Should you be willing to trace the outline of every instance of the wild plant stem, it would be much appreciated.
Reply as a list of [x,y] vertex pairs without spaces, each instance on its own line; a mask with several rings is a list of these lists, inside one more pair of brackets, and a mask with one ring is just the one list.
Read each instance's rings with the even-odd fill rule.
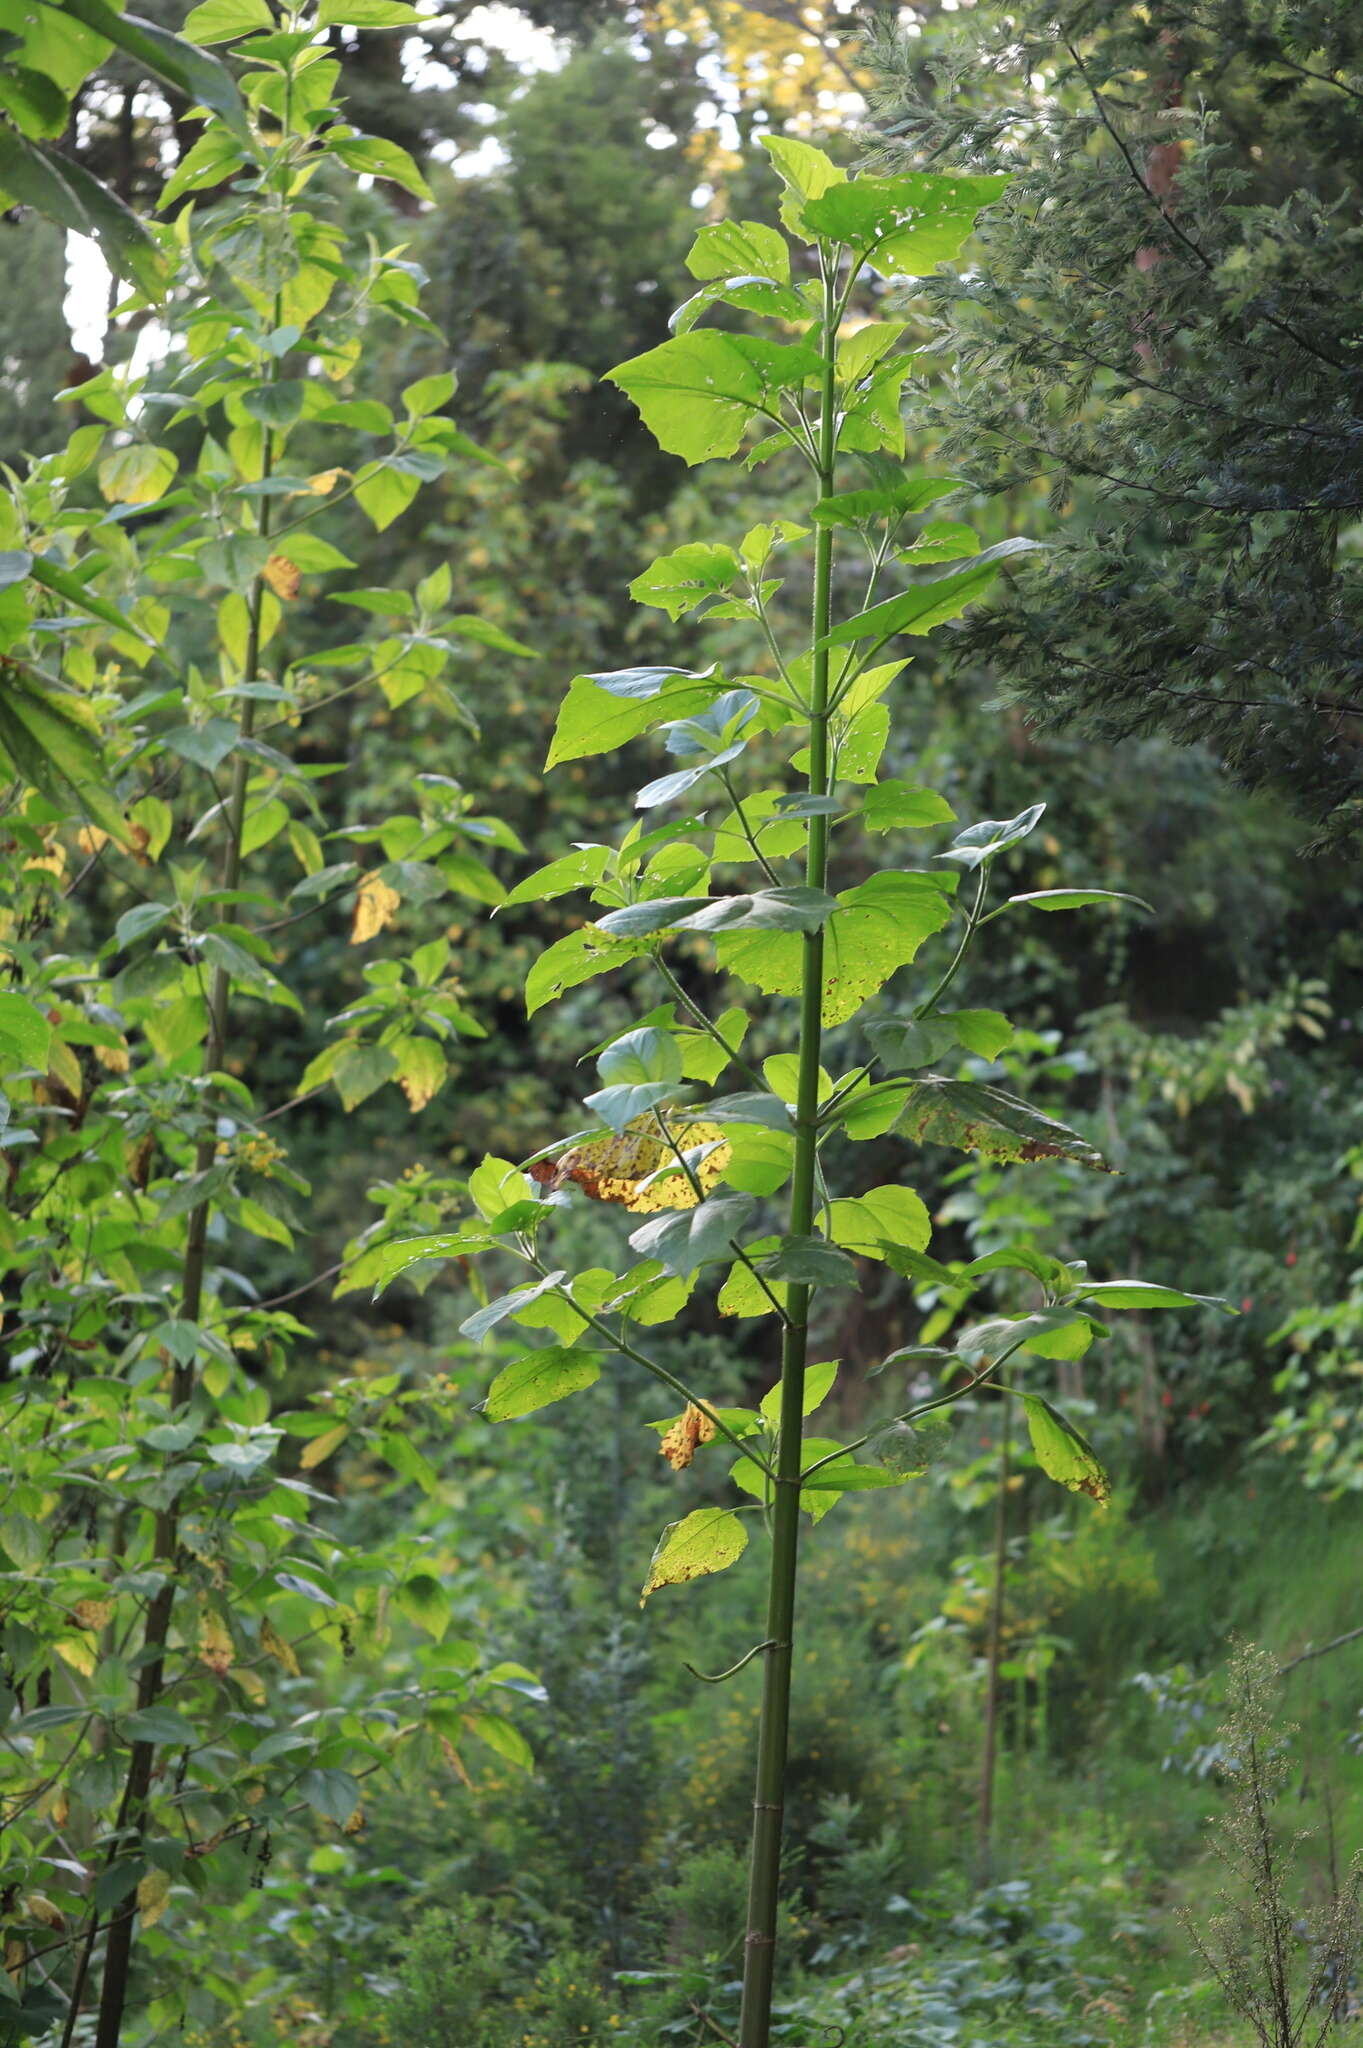
[[[792,1664],[792,1645],[798,1556],[804,1386],[808,1349],[809,1284],[790,1284],[782,1352],[780,1421],[771,1538],[764,1675],[759,1730],[739,2048],[768,2048],[774,1975]],[[804,935],[794,1167],[789,1212],[791,1237],[811,1235],[815,1205],[824,972],[823,934],[821,929]],[[815,541],[811,692],[808,791],[815,796],[827,795],[829,779],[829,652],[822,644],[831,628],[832,528],[820,522]],[[823,276],[822,371],[816,488],[819,499],[832,495],[836,451],[835,360],[838,314],[835,267],[826,256]],[[824,889],[827,869],[828,817],[810,818],[805,879],[811,888]]]
[[[148,1606],[137,1692],[138,1711],[156,1705],[165,1687],[165,1660],[175,1602],[179,1517],[174,1503],[156,1516],[153,1544],[163,1581]],[[118,2048],[128,1996],[137,1905],[135,1893],[111,1919],[106,1947],[94,2048]],[[141,1842],[155,1752],[151,1742],[134,1741],[109,1861]],[[197,1325],[201,1313],[211,1199],[200,1202],[189,1216],[179,1312],[182,1321]],[[226,812],[226,838],[220,884],[227,893],[238,888],[250,762],[246,749],[238,744]],[[221,1068],[226,1046],[231,977],[226,968],[216,966],[210,986],[203,1072],[209,1078]],[[252,587],[243,673],[245,683],[254,683],[259,663],[264,582],[259,576]],[[196,1370],[194,1357],[177,1362],[172,1376],[171,1411],[186,1405],[195,1391]],[[209,1171],[215,1156],[215,1140],[210,1133],[199,1140],[194,1161],[196,1175]],[[252,738],[257,699],[244,697],[239,722],[239,742]],[[268,538],[271,499],[261,498],[257,535]],[[266,436],[264,472],[268,477],[271,458],[271,436]]]

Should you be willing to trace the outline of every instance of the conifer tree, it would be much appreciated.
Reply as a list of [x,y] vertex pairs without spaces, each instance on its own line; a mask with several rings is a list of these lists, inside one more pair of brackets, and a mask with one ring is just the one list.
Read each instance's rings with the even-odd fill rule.
[[1106,739],[1156,731],[1210,744],[1242,783],[1282,790],[1324,838],[1342,841],[1363,829],[1363,577],[1355,531],[1363,501],[1363,184],[1363,10],[1310,0],[1171,0],[1139,10],[1112,0],[1032,0],[1006,9],[988,1],[919,35],[881,19],[866,53],[879,80],[874,154],[882,166],[1013,170],[1011,205],[992,214],[976,270],[935,282],[939,340],[976,374],[937,393],[949,460],[993,491],[1045,483],[1064,521],[1048,570],[1009,590],[1005,604],[966,627],[965,641],[1042,724],[1073,720]]

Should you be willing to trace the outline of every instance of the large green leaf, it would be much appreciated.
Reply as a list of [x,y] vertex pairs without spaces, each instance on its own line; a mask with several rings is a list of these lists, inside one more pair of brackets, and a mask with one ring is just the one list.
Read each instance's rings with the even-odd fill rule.
[[895,1127],[917,1143],[938,1143],[1004,1163],[1068,1159],[1102,1172],[1113,1171],[1096,1148],[1071,1129],[1003,1091],[984,1084],[930,1076],[909,1086],[906,1102]]
[[923,1251],[931,1238],[931,1220],[925,1204],[914,1190],[894,1184],[873,1188],[861,1197],[837,1199],[831,1205],[831,1234],[836,1243],[853,1252],[893,1263],[893,1254],[900,1249]]
[[212,111],[244,137],[248,131],[245,111],[235,83],[226,68],[194,43],[135,13],[121,13],[101,0],[62,0],[65,12],[95,31],[189,99]]
[[818,889],[798,885],[731,897],[653,899],[610,912],[598,921],[598,929],[616,936],[635,937],[663,931],[686,930],[714,934],[738,931],[804,932],[819,929],[838,908],[839,900]]
[[590,926],[572,932],[552,945],[536,959],[526,978],[524,994],[529,1015],[573,988],[625,962],[642,957],[650,951],[650,940],[613,937]]
[[549,1346],[516,1359],[496,1376],[484,1403],[484,1411],[492,1422],[525,1416],[595,1383],[600,1375],[600,1357],[594,1354],[561,1346]]
[[698,673],[668,667],[643,667],[575,677],[561,706],[546,763],[548,769],[572,760],[613,751],[657,725],[704,712],[725,687],[712,668]]
[[111,775],[81,699],[44,688],[11,667],[0,680],[0,754],[8,757],[18,775],[64,809],[70,805],[73,795],[77,805],[92,822],[120,841],[126,840],[128,825],[111,785]]
[[791,271],[789,247],[779,232],[768,225],[751,221],[725,220],[702,226],[686,260],[691,275],[704,282],[747,274],[789,284]]
[[708,330],[680,335],[607,373],[630,397],[660,446],[691,464],[736,453],[749,420],[759,412],[779,421],[780,393],[798,388],[819,371],[820,357],[804,344],[780,344],[753,337]]
[[[846,1021],[901,966],[913,960],[924,940],[947,923],[951,914],[950,898],[933,875],[885,872],[841,894],[824,932],[824,1023],[829,1026]],[[799,935],[777,931],[732,933],[716,940],[719,961],[730,972],[771,994],[796,995],[801,991],[804,967],[804,941]]]
[[832,186],[803,204],[803,221],[820,235],[851,247],[884,275],[927,276],[941,263],[954,261],[972,232],[978,212],[999,197],[1010,181],[1007,174],[966,175],[934,173],[913,173],[893,178],[864,177]]
[[727,593],[743,576],[743,566],[736,552],[726,544],[690,543],[670,554],[657,559],[628,586],[633,600],[665,610],[673,622],[707,600]]
[[658,1259],[669,1273],[683,1278],[702,1265],[728,1259],[732,1254],[732,1244],[746,1223],[755,1203],[746,1193],[710,1197],[693,1209],[655,1217],[631,1233],[629,1242],[642,1259]]
[[972,558],[966,568],[925,581],[847,620],[817,643],[819,647],[849,646],[867,638],[879,645],[898,633],[921,635],[958,616],[982,594],[994,578],[999,562],[1037,549],[1041,544],[1021,535],[997,544]]
[[1111,1493],[1110,1482],[1091,1445],[1067,1418],[1041,1395],[1018,1394],[1025,1407],[1032,1448],[1043,1471],[1052,1479],[1071,1490],[1085,1492],[1101,1505],[1107,1504]]

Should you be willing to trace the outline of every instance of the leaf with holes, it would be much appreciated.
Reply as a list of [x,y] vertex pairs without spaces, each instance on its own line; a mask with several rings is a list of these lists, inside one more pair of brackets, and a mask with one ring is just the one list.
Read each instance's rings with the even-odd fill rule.
[[1005,1092],[982,1083],[955,1081],[938,1076],[929,1076],[911,1085],[896,1127],[901,1134],[919,1143],[937,1143],[1003,1163],[1068,1159],[1105,1173],[1113,1170],[1096,1148],[1071,1129]]

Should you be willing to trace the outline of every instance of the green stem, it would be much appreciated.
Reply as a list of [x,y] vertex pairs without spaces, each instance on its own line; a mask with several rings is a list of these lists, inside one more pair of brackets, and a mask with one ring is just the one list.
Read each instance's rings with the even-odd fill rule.
[[[783,1336],[780,1416],[754,1809],[739,2048],[768,2048],[774,1974],[791,1683],[794,1610],[798,1560],[800,1478],[810,1285],[792,1282],[787,1297],[787,1325]],[[794,1168],[789,1209],[789,1234],[800,1238],[811,1234],[815,1207],[824,974],[823,934],[821,930],[804,934]],[[811,644],[813,648],[808,785],[810,795],[827,795],[829,782],[829,651],[822,643],[831,629],[833,528],[821,522],[816,530]],[[835,270],[825,255],[823,272],[822,371],[816,488],[819,499],[832,495],[836,452],[835,357],[838,317]],[[820,891],[826,883],[829,819],[818,814],[810,819],[805,880]]]

